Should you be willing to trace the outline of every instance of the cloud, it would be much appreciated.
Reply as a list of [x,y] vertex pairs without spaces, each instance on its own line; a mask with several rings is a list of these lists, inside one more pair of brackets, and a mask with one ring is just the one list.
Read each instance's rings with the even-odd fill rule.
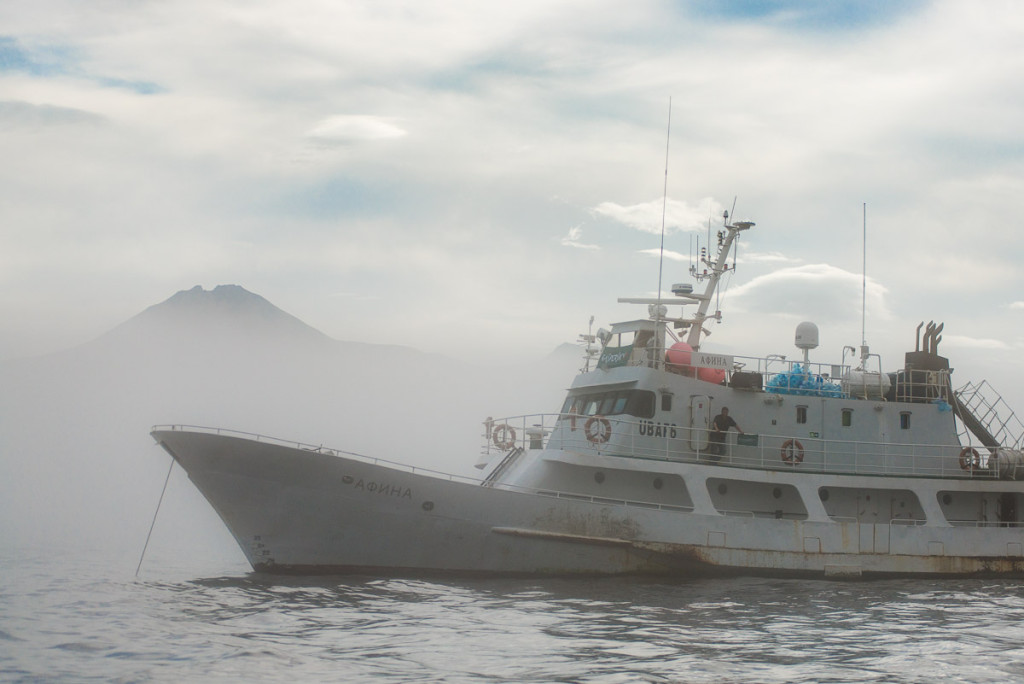
[[[575,339],[579,309],[615,320],[615,297],[648,281],[652,252],[662,229],[666,99],[672,95],[669,198],[665,211],[667,267],[683,266],[688,237],[718,226],[725,207],[759,222],[741,244],[729,304],[860,320],[860,203],[869,206],[869,249],[869,312],[925,312],[929,318],[969,310],[995,339],[1008,316],[1004,293],[1024,291],[1024,248],[1014,218],[1024,212],[1024,180],[1019,173],[1023,12],[990,3],[929,2],[896,11],[850,2],[828,11],[787,0],[754,11],[733,5],[640,2],[625,16],[614,3],[529,0],[495,9],[468,3],[303,3],[301,9],[263,0],[220,8],[200,3],[120,3],[115,13],[70,0],[0,2],[0,89],[3,93],[0,180],[4,221],[0,236],[0,356],[34,352],[57,324],[72,329],[60,341],[85,338],[194,282],[239,282],[338,334],[383,329],[395,318],[380,307],[348,308],[333,292],[375,292],[384,300],[414,297],[420,341],[472,334],[485,349],[476,292],[505,288],[501,278],[528,263],[540,274],[503,292],[506,306],[534,317],[540,297],[548,308],[529,341]],[[593,279],[593,261],[560,246],[618,258],[615,278]],[[496,341],[519,350],[527,326],[517,324]],[[985,278],[960,278],[966,263],[985,263]],[[836,271],[812,273],[783,268],[824,262]],[[572,285],[586,278],[596,282],[581,296]],[[767,268],[782,268],[777,280],[760,279]],[[873,289],[884,282],[900,299]],[[982,226],[987,240],[966,239]]]
[[705,198],[693,207],[686,202],[670,199],[664,202],[660,199],[632,205],[622,205],[612,202],[602,202],[592,210],[594,214],[606,217],[639,231],[655,234],[661,234],[663,216],[666,233],[681,231],[699,231],[706,230],[709,220],[714,216],[721,216],[722,206],[710,198]]
[[49,77],[66,73],[74,62],[73,50],[65,46],[59,47],[52,45],[39,45],[29,48],[19,40],[6,36],[0,36],[0,71],[10,71],[23,72],[34,76]]
[[150,95],[164,92],[164,88],[153,82],[114,77],[88,72],[81,51],[69,45],[57,44],[39,44],[27,47],[17,40],[0,35],[0,72],[19,72],[42,78],[72,77],[91,81],[101,86],[128,90],[141,95]]
[[741,252],[737,260],[740,264],[757,263],[791,263],[800,261],[796,258],[787,256],[779,252],[748,252]]
[[105,123],[104,118],[93,113],[79,109],[49,105],[37,105],[25,102],[13,101],[0,101],[0,122],[4,123],[6,127],[35,127],[86,124],[92,124],[99,125]]
[[342,144],[398,138],[407,135],[407,131],[393,123],[387,118],[365,115],[335,115],[324,119],[319,122],[307,133],[307,137],[326,143]]
[[564,246],[587,250],[599,250],[600,246],[593,244],[586,244],[579,241],[582,235],[582,226],[576,226],[569,229],[568,234],[560,239],[560,243]]
[[1003,351],[1012,349],[1013,346],[1001,340],[989,338],[981,338],[953,335],[943,335],[943,341],[955,347],[971,349],[994,351]]
[[899,3],[875,2],[861,2],[853,0],[839,0],[827,3],[808,3],[797,0],[771,0],[753,3],[730,0],[698,0],[692,4],[695,12],[723,20],[746,21],[784,25],[824,32],[857,30],[867,26],[891,23],[922,8],[922,0],[915,0]]
[[1009,307],[1012,310],[1024,310],[1024,301],[1015,301],[1010,304]]
[[662,255],[667,259],[674,261],[681,262],[689,261],[690,257],[686,255],[667,249],[663,252],[659,249],[646,249],[638,251],[638,253],[655,257],[661,257]]
[[[817,264],[787,268],[756,277],[744,284],[731,288],[728,292],[729,300],[745,311],[755,311],[760,314],[778,314],[824,322],[859,321],[862,301],[862,276],[827,264]],[[887,288],[869,278],[866,289],[867,314],[875,321],[885,321],[893,318],[886,302]]]

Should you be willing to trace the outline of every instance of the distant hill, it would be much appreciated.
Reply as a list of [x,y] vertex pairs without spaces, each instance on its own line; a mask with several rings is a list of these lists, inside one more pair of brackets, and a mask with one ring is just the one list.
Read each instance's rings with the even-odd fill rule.
[[[483,367],[405,347],[335,340],[238,285],[222,285],[208,291],[198,287],[182,291],[136,315],[88,344],[47,356],[0,363],[0,521],[4,525],[0,544],[42,543],[96,549],[140,549],[169,461],[147,434],[154,423],[182,423],[234,429],[327,446],[468,476],[480,475],[473,467],[482,445],[482,422],[486,417],[556,411],[579,364],[579,353],[564,347],[534,362],[503,368]],[[214,515],[180,472],[172,482],[161,520],[176,532],[163,537],[165,543],[189,546],[199,543],[231,544]]]
[[99,346],[124,343],[132,344],[162,336],[168,339],[183,339],[208,344],[223,337],[260,344],[289,342],[293,343],[324,344],[333,341],[326,335],[277,307],[264,298],[237,285],[219,285],[208,291],[198,285],[190,289],[180,291],[161,303],[151,306],[100,337],[96,342]]
[[268,300],[237,285],[219,285],[208,291],[197,285],[191,289],[178,292],[163,302],[150,307],[112,331],[136,325],[155,324],[159,325],[190,321],[213,327],[223,327],[228,320],[231,325],[244,327],[249,332],[272,331],[326,337],[320,332],[270,303]]

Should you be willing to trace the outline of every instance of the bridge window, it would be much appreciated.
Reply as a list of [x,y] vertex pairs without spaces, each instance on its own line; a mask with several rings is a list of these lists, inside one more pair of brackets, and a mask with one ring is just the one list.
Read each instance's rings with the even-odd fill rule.
[[609,416],[625,414],[643,418],[653,418],[655,411],[656,401],[654,392],[639,390],[618,390],[620,391],[586,393],[568,397],[562,408],[562,413],[588,416],[599,415]]

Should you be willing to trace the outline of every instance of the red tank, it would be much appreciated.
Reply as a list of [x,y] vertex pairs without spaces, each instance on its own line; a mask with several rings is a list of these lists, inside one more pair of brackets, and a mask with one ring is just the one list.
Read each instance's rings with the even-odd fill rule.
[[675,342],[666,352],[666,369],[671,372],[692,377],[694,374],[694,370],[691,365],[692,346],[684,342]]

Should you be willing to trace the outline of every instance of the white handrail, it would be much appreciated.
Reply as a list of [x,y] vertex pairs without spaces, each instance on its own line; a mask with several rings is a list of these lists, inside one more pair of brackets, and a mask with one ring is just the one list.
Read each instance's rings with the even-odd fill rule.
[[[901,444],[809,438],[800,438],[802,459],[788,462],[781,457],[784,447],[793,437],[783,434],[759,434],[757,447],[737,444],[731,434],[724,457],[716,461],[707,449],[696,451],[690,447],[694,430],[707,431],[702,428],[671,426],[676,435],[650,439],[639,436],[640,419],[630,416],[605,416],[611,427],[611,439],[603,443],[593,443],[585,436],[585,425],[593,416],[565,414],[530,414],[492,420],[494,426],[507,425],[516,430],[516,445],[526,449],[531,447],[525,431],[530,428],[544,432],[543,447],[554,442],[555,448],[579,453],[683,462],[701,462],[730,467],[837,474],[920,477],[951,479],[998,479],[998,473],[985,467],[963,470],[958,457],[965,446],[946,444]],[[494,454],[499,449],[488,438],[481,453]],[[986,453],[982,447],[975,446],[978,453]]]

